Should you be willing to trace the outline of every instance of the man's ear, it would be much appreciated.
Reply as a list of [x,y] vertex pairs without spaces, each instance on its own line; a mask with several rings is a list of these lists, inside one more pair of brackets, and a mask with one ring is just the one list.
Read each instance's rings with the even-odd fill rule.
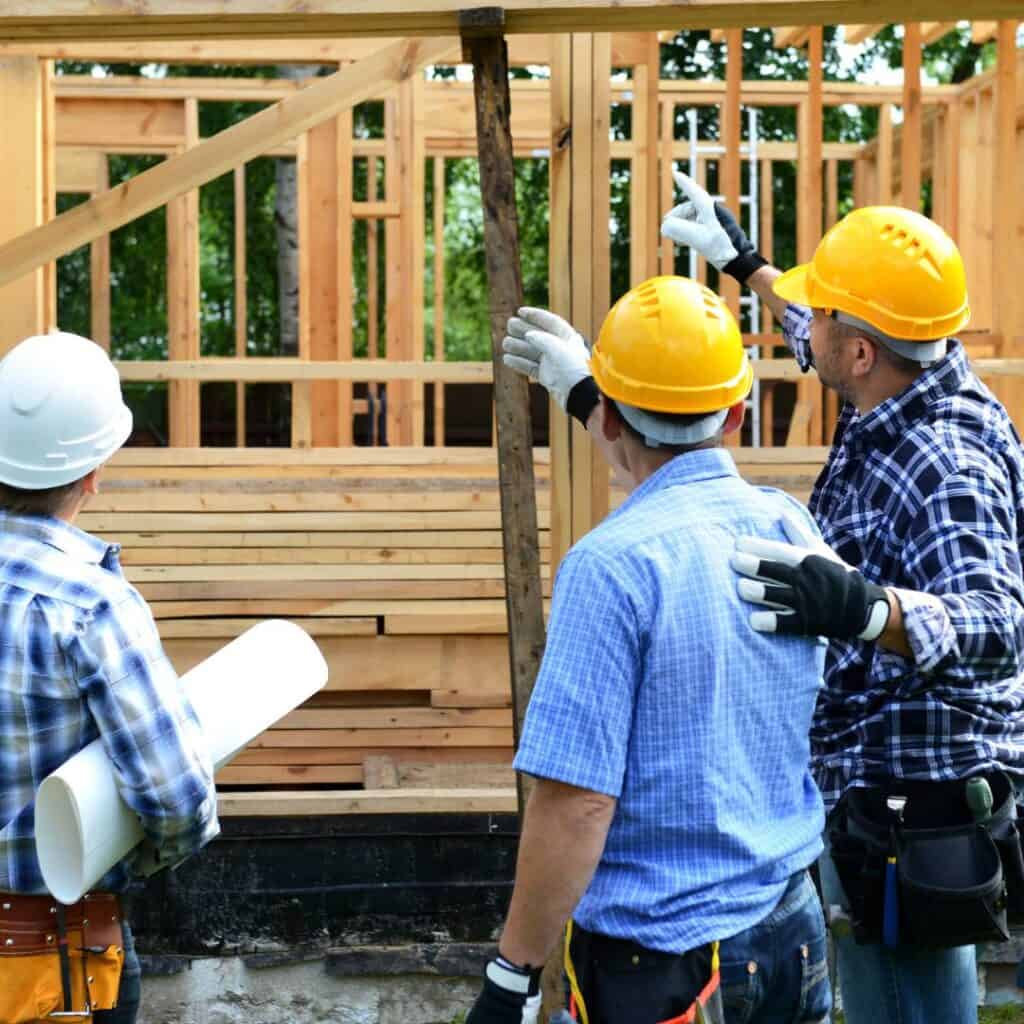
[[612,401],[602,394],[600,399],[601,413],[601,430],[604,437],[610,444],[616,442],[622,434],[622,421],[618,410]]
[[726,420],[722,429],[723,435],[728,435],[740,430],[744,424],[746,410],[745,401],[739,401],[730,408]]
[[854,337],[851,371],[854,376],[866,376],[878,363],[877,343],[862,336]]
[[99,478],[103,467],[101,466],[94,469],[82,479],[83,494],[90,496],[99,494]]

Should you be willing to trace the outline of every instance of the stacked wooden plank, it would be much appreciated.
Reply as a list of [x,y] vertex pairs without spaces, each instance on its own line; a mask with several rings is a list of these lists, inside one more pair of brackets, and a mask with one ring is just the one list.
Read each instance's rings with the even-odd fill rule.
[[[316,638],[330,665],[327,690],[254,742],[218,779],[224,785],[361,785],[368,767],[377,788],[392,784],[454,786],[460,777],[509,780],[512,739],[497,468],[492,450],[357,449],[312,450],[124,450],[106,470],[101,493],[82,517],[82,527],[123,545],[124,570],[151,604],[170,656],[179,672],[187,670],[259,619],[282,616],[298,622]],[[550,588],[548,455],[538,449],[535,463],[546,593]]]
[[[496,460],[491,449],[128,449],[119,454],[105,471],[101,492],[82,516],[81,526],[123,546],[124,570],[151,603],[170,658],[183,673],[263,617],[286,617],[301,624],[318,641],[331,669],[326,690],[251,743],[219,776],[220,787],[247,789],[230,805],[242,814],[267,805],[265,791],[357,788],[440,792],[510,786],[513,743]],[[735,451],[742,472],[756,482],[776,484],[805,499],[824,455],[820,448]],[[538,448],[535,458],[545,593],[550,593],[550,524],[549,453]]]

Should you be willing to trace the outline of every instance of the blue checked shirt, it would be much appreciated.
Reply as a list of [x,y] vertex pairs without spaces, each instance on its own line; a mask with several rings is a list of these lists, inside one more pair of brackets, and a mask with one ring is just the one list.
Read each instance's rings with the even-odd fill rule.
[[[909,388],[862,416],[849,403],[841,410],[829,459],[814,488],[809,506],[828,544],[871,581],[897,590],[913,660],[864,642],[832,642],[828,653],[826,682],[812,734],[815,772],[829,808],[850,785],[872,785],[889,778],[949,780],[997,767],[1024,774],[1024,583],[1021,560],[1024,541],[1024,459],[1019,438],[1004,408],[971,371],[962,344],[952,339],[946,357],[923,372]],[[783,320],[785,337],[803,369],[810,367],[810,309],[790,305]]]
[[823,669],[824,645],[810,639],[766,637],[752,632],[729,562],[737,537],[754,534],[784,541],[784,515],[814,527],[805,509],[783,493],[752,487],[739,477],[730,454],[720,449],[689,452],[670,460],[567,554],[557,574],[546,651],[528,710],[515,767],[524,772],[618,799],[600,864],[573,917],[584,928],[670,952],[682,952],[747,929],[772,911],[792,874],[814,862],[821,849],[823,805],[809,770],[809,729]]
[[[217,835],[218,825],[211,764],[195,716],[164,653],[149,608],[121,573],[118,550],[57,519],[13,516],[0,512],[0,890],[28,893],[46,892],[34,846],[34,798],[36,789],[47,775],[99,736],[114,766],[121,795],[140,818],[149,843],[148,863],[175,864]],[[98,890],[122,890],[130,877],[128,865],[120,864],[96,885]]]

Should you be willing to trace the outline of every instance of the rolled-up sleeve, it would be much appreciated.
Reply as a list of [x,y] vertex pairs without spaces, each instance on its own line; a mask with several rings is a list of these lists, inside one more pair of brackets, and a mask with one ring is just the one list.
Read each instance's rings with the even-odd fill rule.
[[1024,598],[1021,562],[1010,528],[1013,516],[1008,497],[983,474],[952,474],[929,496],[915,518],[903,550],[904,569],[914,589],[894,588],[903,612],[906,632],[918,670],[924,674],[940,673],[964,685],[1008,679],[1021,673],[1024,644]]
[[640,672],[640,643],[636,609],[625,587],[592,551],[573,551],[563,561],[556,580],[546,650],[531,699],[515,763],[516,770],[619,798],[626,769],[635,698]]
[[137,814],[156,857],[156,865],[174,865],[200,849],[219,833],[212,764],[194,711],[162,647],[154,622],[140,597],[132,592],[115,606],[104,602],[69,642],[65,653],[116,774],[119,791],[126,804]]
[[813,314],[810,308],[792,303],[787,306],[782,323],[784,340],[792,352],[803,371],[807,372],[814,364],[813,355],[810,345],[810,332]]

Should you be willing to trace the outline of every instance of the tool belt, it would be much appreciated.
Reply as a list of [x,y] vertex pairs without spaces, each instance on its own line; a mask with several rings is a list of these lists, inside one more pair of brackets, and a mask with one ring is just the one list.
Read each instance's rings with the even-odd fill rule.
[[64,906],[49,896],[0,893],[0,1024],[18,1024],[45,1019],[87,1021],[95,1011],[111,1009],[116,1006],[124,957],[121,907],[117,895],[101,893],[89,894],[73,906]]
[[831,814],[827,827],[831,858],[846,896],[855,941],[922,948],[947,948],[975,943],[1009,941],[1009,924],[1024,922],[1024,869],[1014,788],[1007,774],[996,772],[982,776],[992,797],[982,812],[968,804],[968,785],[980,786],[978,779],[946,782],[894,781],[884,788],[851,789]]
[[690,1006],[659,1024],[719,1024],[722,1020],[718,944],[712,943],[682,954],[651,950],[632,941],[589,931],[570,919],[567,927],[564,951],[564,966],[568,988],[569,1013],[572,1020],[584,1024],[601,1024],[609,1018],[603,1015],[598,994],[602,986],[597,976],[600,971],[608,977],[632,976],[635,984],[646,988],[657,984],[658,968],[677,967],[674,980],[692,993]]

